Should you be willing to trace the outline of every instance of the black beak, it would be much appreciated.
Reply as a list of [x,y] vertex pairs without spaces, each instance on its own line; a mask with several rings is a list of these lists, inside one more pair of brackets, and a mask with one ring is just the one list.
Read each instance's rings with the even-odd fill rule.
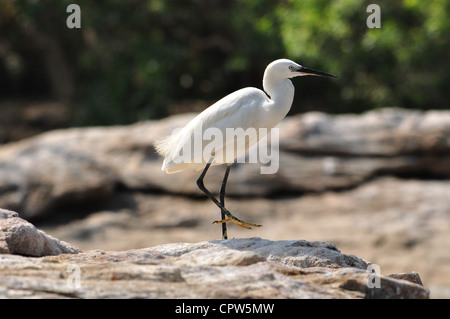
[[312,69],[305,67],[301,67],[296,71],[303,73],[307,75],[323,76],[332,77],[337,77],[336,75],[329,73]]

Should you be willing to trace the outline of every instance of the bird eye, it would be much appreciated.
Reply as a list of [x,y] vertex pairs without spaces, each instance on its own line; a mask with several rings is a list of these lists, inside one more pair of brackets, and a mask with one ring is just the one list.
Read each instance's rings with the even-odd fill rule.
[[289,68],[291,71],[295,68],[293,66],[289,66]]

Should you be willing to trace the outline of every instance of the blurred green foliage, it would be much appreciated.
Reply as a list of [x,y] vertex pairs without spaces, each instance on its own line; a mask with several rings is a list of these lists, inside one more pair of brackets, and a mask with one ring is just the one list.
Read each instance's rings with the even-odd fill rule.
[[[441,108],[449,106],[448,96],[450,43],[448,34],[450,1],[391,0],[378,2],[381,8],[381,29],[370,29],[366,27],[367,5],[376,1],[346,0],[137,0],[70,1],[62,0],[36,0],[20,1],[0,0],[0,98],[49,98],[63,100],[72,106],[74,125],[98,125],[128,123],[143,119],[164,117],[181,109],[173,106],[203,101],[204,106],[243,86],[261,87],[263,70],[273,60],[284,56],[309,67],[337,74],[338,78],[333,80],[308,77],[294,80],[297,92],[293,107],[293,113],[316,109],[331,112],[360,112],[370,108],[396,105],[411,108]],[[81,6],[81,29],[66,28],[67,7],[71,2]]]
[[[409,108],[441,108],[450,106],[448,88],[450,77],[450,1],[444,0],[427,1],[409,0],[374,1],[348,0],[333,1],[323,0],[289,0],[289,6],[279,7],[277,11],[283,22],[281,32],[288,55],[300,58],[310,64],[316,65],[339,75],[338,92],[331,90],[329,104],[334,102],[333,111],[338,112],[361,111],[369,108],[387,106],[399,106]],[[366,13],[366,7],[372,3],[378,3],[381,9],[381,29],[369,29],[366,25],[366,20],[370,13]]]

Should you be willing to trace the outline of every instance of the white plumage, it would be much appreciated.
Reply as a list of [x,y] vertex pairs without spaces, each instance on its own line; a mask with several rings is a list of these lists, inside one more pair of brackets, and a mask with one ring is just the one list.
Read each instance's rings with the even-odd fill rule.
[[[232,93],[206,109],[192,120],[183,128],[174,134],[161,141],[157,142],[156,149],[165,159],[162,168],[162,170],[168,173],[175,173],[189,168],[198,169],[204,168],[208,159],[213,155],[211,154],[204,154],[204,148],[209,142],[202,139],[204,133],[207,129],[214,128],[220,130],[225,138],[227,128],[241,128],[245,130],[249,128],[268,127],[272,127],[270,121],[264,121],[263,113],[267,112],[271,101],[264,92],[255,88],[245,88]],[[180,162],[180,152],[186,148],[186,144],[191,144],[191,150],[194,149],[193,143],[194,138],[203,142],[200,152],[192,152],[189,157],[193,160],[189,163]],[[215,149],[215,159],[211,165],[224,164],[226,148],[226,144]],[[249,147],[258,141],[252,141]]]
[[[176,133],[156,143],[156,150],[164,159],[162,170],[168,173],[175,173],[189,168],[198,169],[205,167],[206,163],[205,158],[209,159],[213,154],[205,154],[203,150],[208,141],[204,141],[204,144],[200,152],[190,154],[191,163],[180,160],[180,152],[185,149],[187,143],[193,144],[194,134],[198,129],[197,134],[202,134],[208,129],[213,127],[222,131],[224,137],[226,128],[241,128],[245,130],[249,128],[265,128],[270,129],[274,127],[283,119],[290,109],[294,95],[294,88],[289,78],[309,74],[304,72],[306,69],[296,63],[286,59],[281,59],[273,62],[266,68],[263,80],[263,85],[265,92],[259,89],[248,87],[231,93],[206,109]],[[211,165],[225,164],[222,154],[226,152],[226,143],[215,150],[215,159]],[[251,141],[246,145],[250,147],[264,136],[258,136],[257,140]],[[235,154],[238,156],[243,154]]]
[[[179,172],[188,169],[205,169],[197,182],[199,186],[230,219],[220,221],[219,223],[231,221],[244,228],[250,228],[243,225],[261,226],[244,222],[236,218],[227,211],[223,204],[219,203],[203,185],[203,178],[210,165],[231,164],[237,157],[241,155],[262,138],[264,134],[258,134],[255,138],[246,141],[244,149],[239,149],[234,152],[233,158],[227,158],[225,155],[232,142],[224,139],[223,143],[218,143],[213,150],[207,147],[210,140],[204,140],[204,133],[211,129],[218,131],[225,137],[227,128],[255,129],[259,132],[261,128],[265,128],[267,133],[283,119],[290,109],[294,96],[294,87],[289,78],[306,75],[335,76],[331,74],[307,68],[287,59],[279,59],[269,64],[264,72],[263,81],[264,91],[250,87],[241,89],[228,95],[206,109],[189,122],[185,127],[170,136],[158,141],[155,145],[157,152],[165,158],[161,170],[171,173]],[[229,169],[228,167],[223,185],[224,192]],[[194,146],[195,141],[199,141],[201,146],[196,148]],[[226,238],[226,231],[223,237]]]

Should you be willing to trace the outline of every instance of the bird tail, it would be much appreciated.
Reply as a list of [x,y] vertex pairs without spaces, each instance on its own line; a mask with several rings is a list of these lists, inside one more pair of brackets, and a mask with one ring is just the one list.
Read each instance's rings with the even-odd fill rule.
[[[163,166],[162,167],[162,171],[166,171],[167,173],[171,173],[179,171],[178,168],[179,164],[174,162],[175,154],[174,154],[182,136],[181,132],[177,132],[164,138],[155,141],[154,146],[157,153],[164,158]],[[187,169],[183,167],[181,170]],[[172,167],[177,166],[177,169]]]
[[165,157],[169,154],[171,148],[171,144],[173,144],[169,142],[171,141],[173,137],[174,136],[170,135],[166,137],[155,141],[154,146],[156,151],[160,156]]
[[178,130],[176,131],[170,135],[156,141],[155,141],[154,145],[157,153],[163,157],[165,158],[171,154],[178,145],[183,135],[182,134],[182,130]]

